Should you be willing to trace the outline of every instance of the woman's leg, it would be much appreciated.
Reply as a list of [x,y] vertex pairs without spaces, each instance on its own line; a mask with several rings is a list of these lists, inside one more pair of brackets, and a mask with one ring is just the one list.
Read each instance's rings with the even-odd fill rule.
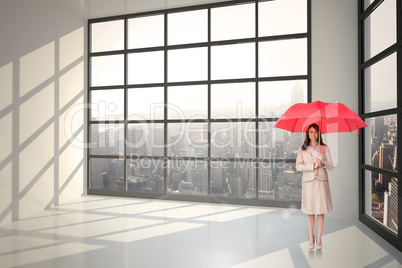
[[314,243],[313,236],[315,221],[315,215],[313,214],[309,214],[307,215],[308,219],[308,229],[309,233],[310,245],[313,245]]
[[317,215],[317,245],[320,246],[321,246],[321,238],[323,229],[324,221],[324,214],[319,214],[321,215]]

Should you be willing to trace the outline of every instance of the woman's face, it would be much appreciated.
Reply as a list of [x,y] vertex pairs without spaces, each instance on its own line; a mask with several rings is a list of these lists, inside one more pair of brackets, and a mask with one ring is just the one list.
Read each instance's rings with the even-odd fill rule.
[[308,135],[309,133],[309,137],[311,141],[317,141],[318,137],[318,131],[316,130],[312,127],[309,130]]

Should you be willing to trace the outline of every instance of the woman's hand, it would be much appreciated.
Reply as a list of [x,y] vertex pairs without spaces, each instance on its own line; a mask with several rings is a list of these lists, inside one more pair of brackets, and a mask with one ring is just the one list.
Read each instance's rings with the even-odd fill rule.
[[321,165],[321,160],[317,159],[315,162],[313,167],[315,168],[313,169],[319,168]]

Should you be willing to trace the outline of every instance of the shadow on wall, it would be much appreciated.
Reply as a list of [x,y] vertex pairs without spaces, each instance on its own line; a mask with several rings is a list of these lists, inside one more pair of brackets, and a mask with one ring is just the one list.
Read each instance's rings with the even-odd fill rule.
[[[83,184],[84,164],[84,151],[70,144],[69,137],[65,133],[72,133],[79,140],[84,140],[84,114],[76,115],[72,122],[65,122],[66,113],[75,105],[84,102],[85,69],[84,54],[84,29],[85,21],[82,15],[72,8],[72,1],[67,6],[60,1],[40,0],[42,1],[5,1],[0,4],[0,33],[2,40],[0,62],[0,129],[1,133],[0,146],[0,225],[23,218],[53,205],[82,195],[85,188]],[[84,8],[78,0],[76,5]]]

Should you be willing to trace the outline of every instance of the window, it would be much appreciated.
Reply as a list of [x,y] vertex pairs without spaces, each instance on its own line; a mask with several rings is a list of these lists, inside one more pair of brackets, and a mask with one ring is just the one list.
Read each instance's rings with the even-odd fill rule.
[[287,207],[293,204],[300,207],[301,193],[301,174],[295,170],[295,161],[298,147],[303,143],[303,135],[272,128],[275,122],[292,104],[310,101],[310,25],[309,20],[310,0],[282,0],[278,1],[242,1],[218,3],[89,20],[88,86],[89,110],[88,141],[91,145],[88,151],[88,194],[101,194],[139,197],[265,205]]
[[401,19],[400,8],[400,1],[391,0],[387,1],[375,1],[359,0],[360,15],[359,34],[360,41],[359,54],[360,105],[359,110],[368,127],[364,129],[360,139],[360,165],[359,169],[360,175],[359,183],[360,199],[360,220],[402,251],[402,237],[399,231],[399,218],[401,207],[401,200],[398,187],[401,176],[401,162],[398,158],[398,137],[400,133],[400,122],[402,110],[400,88],[397,72],[402,66],[399,60],[401,49],[397,44],[398,33],[401,29],[401,25],[397,23]]

